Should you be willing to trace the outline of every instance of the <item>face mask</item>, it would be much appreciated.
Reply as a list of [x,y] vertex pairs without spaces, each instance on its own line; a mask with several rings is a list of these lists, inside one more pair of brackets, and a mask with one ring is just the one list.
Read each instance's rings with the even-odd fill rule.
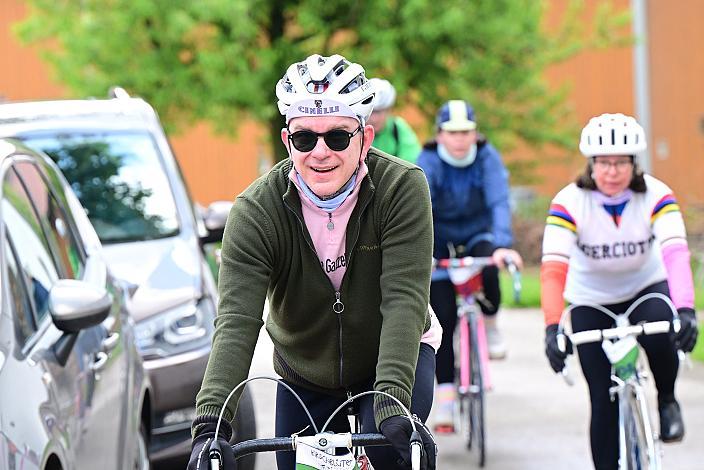
[[454,167],[462,168],[467,167],[475,161],[477,153],[477,146],[475,142],[471,147],[466,155],[458,159],[452,156],[442,144],[438,144],[438,154],[441,160],[450,165]]
[[297,181],[305,195],[319,208],[327,212],[333,212],[342,204],[355,188],[357,174],[356,170],[348,181],[333,197],[326,199],[322,199],[312,191],[298,173],[296,173]]

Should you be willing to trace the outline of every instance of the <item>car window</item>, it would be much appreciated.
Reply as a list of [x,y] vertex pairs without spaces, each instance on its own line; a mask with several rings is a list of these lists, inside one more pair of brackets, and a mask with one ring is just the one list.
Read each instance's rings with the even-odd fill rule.
[[84,207],[101,241],[105,244],[154,239],[177,235],[179,226],[175,200],[157,147],[151,136],[145,132],[99,132],[95,133],[68,133],[57,135],[35,135],[23,137],[24,142],[31,147],[45,152],[57,163]]
[[32,201],[35,210],[44,227],[46,236],[63,278],[79,279],[82,275],[84,266],[82,250],[76,239],[74,232],[75,222],[69,218],[66,212],[59,203],[54,194],[50,189],[37,166],[29,162],[15,162],[14,168],[19,175]]
[[6,241],[4,248],[7,270],[6,276],[7,284],[5,292],[7,293],[6,297],[9,301],[10,312],[14,319],[15,331],[22,343],[36,331],[37,327],[35,323],[29,298],[26,287],[22,281],[18,265],[9,238]]
[[51,287],[59,277],[46,237],[22,182],[14,170],[10,169],[6,174],[3,184],[2,212],[8,238],[12,240],[20,263],[20,271],[28,288],[30,300],[34,307],[35,323],[39,324],[48,312],[48,294]]

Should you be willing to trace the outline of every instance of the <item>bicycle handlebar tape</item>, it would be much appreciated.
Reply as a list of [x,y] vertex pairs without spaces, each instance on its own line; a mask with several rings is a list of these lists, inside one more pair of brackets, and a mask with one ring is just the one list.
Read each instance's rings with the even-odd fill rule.
[[213,439],[212,443],[210,444],[209,449],[210,470],[220,470],[221,468],[222,457],[222,453],[218,439]]

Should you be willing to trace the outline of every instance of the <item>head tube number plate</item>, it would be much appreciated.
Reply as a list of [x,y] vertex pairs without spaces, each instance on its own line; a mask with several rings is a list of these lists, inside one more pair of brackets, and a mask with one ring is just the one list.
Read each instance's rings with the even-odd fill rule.
[[305,443],[299,442],[296,448],[296,470],[360,470],[352,453],[346,451],[344,455],[332,455],[318,449]]

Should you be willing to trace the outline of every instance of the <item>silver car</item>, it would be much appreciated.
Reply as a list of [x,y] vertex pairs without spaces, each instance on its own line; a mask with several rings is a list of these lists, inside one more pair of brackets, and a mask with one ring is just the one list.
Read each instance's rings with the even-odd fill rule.
[[96,468],[116,470],[149,468],[147,447],[151,409],[149,382],[134,344],[133,321],[125,309],[126,296],[122,285],[110,276],[97,236],[80,205],[54,163],[45,156],[33,152],[16,142],[0,139],[0,274],[2,300],[0,314],[0,469],[73,469]]
[[[144,360],[154,391],[150,451],[152,462],[190,453],[190,424],[194,416],[195,397],[200,387],[210,350],[216,310],[217,293],[213,275],[206,261],[203,244],[221,238],[228,207],[217,203],[204,211],[205,219],[195,210],[178,166],[155,112],[144,100],[128,97],[124,91],[116,89],[113,99],[70,100],[0,104],[0,136],[15,136],[31,147],[46,152],[62,170],[85,209],[102,243],[111,269],[115,276],[130,283],[129,309],[136,323],[136,345]],[[252,400],[249,393],[244,393],[234,425],[235,439],[253,438],[256,434]],[[251,457],[241,468],[253,469],[253,461]]]

